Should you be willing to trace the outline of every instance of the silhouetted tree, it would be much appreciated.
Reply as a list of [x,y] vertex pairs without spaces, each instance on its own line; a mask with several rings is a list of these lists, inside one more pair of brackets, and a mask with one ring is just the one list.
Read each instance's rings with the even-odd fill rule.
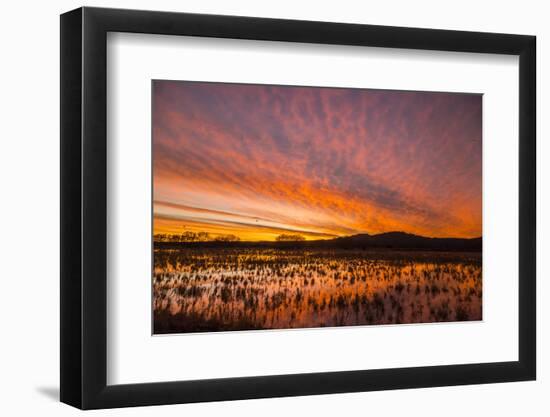
[[198,239],[198,237],[196,233],[190,231],[186,231],[180,235],[179,240],[181,242],[190,242],[197,241]]
[[214,239],[215,241],[228,242],[240,241],[240,238],[237,236],[232,234],[228,234],[226,235],[222,235],[218,236]]
[[211,240],[209,233],[205,232],[199,232],[196,237],[196,240],[199,241],[207,241]]
[[278,236],[277,235],[276,241],[305,241],[305,237],[301,236],[303,235],[295,234],[282,234]]

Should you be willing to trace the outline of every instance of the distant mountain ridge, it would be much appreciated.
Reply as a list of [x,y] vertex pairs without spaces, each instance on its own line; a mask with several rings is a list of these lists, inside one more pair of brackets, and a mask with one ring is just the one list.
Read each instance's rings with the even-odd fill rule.
[[396,231],[372,235],[366,234],[361,234],[325,240],[295,241],[283,241],[278,242],[266,241],[252,242],[248,241],[226,242],[217,242],[213,241],[199,242],[155,242],[155,248],[203,247],[225,247],[287,248],[366,249],[392,249],[415,250],[452,251],[477,252],[482,250],[482,238],[432,238]]
[[356,247],[369,247],[382,248],[405,249],[419,249],[460,251],[481,251],[482,247],[482,238],[433,238],[421,236],[403,232],[387,232],[375,235],[363,234],[359,234],[346,237],[341,237],[330,240],[338,247],[343,247],[347,248]]

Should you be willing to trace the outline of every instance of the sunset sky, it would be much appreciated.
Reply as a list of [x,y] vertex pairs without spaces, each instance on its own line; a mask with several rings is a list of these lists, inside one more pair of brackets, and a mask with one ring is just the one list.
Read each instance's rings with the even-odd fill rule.
[[208,232],[213,236],[233,234],[244,240],[273,240],[282,233],[298,233],[308,239],[323,239],[360,233],[373,234],[392,231],[401,231],[433,237],[480,237],[482,230],[482,95],[355,89],[275,86],[171,81],[153,81],[153,163],[154,233]]

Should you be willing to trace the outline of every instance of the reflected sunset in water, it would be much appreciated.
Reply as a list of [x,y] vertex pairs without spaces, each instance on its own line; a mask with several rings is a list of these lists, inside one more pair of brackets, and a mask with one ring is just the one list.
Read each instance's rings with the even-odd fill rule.
[[259,85],[156,80],[153,84],[153,165],[154,269],[152,278],[154,333],[171,333],[480,320],[482,316],[482,268],[481,245],[482,224],[481,95],[474,94]]

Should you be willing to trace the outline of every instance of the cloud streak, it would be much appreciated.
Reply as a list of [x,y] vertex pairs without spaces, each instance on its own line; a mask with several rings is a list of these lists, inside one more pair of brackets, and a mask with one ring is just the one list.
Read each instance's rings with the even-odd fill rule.
[[217,234],[222,221],[223,230],[255,240],[274,239],[279,230],[295,230],[310,234],[309,238],[400,230],[430,236],[472,237],[481,235],[481,95],[371,90],[251,85],[191,82],[156,81],[153,85],[153,156],[155,215],[162,215],[163,222],[155,220],[155,231],[173,233],[192,224],[197,225],[197,217],[205,231]]

